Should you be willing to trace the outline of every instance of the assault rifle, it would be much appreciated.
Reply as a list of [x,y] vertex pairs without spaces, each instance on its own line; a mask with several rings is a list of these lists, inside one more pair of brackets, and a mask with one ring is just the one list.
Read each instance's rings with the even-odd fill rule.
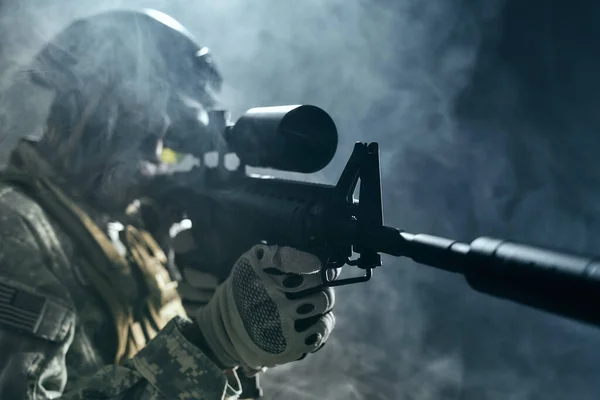
[[[225,276],[238,257],[255,244],[261,242],[291,246],[320,256],[324,263],[322,274],[323,285],[338,286],[369,281],[374,269],[381,266],[381,253],[399,257],[407,257],[421,264],[463,275],[471,287],[479,291],[592,324],[600,325],[600,262],[594,258],[554,251],[492,238],[478,238],[469,244],[431,235],[409,233],[384,224],[382,205],[379,153],[378,143],[356,143],[348,161],[336,185],[317,184],[249,174],[246,167],[250,166],[305,173],[317,172],[329,163],[337,150],[337,129],[331,117],[318,107],[304,105],[258,108],[251,109],[234,124],[228,123],[225,112],[211,111],[210,135],[191,135],[183,142],[167,144],[180,151],[202,158],[209,152],[215,153],[218,159],[215,166],[203,165],[160,184],[160,192],[168,197],[168,204],[187,216],[193,223],[193,231],[198,243],[204,244],[203,252],[215,263],[204,267],[218,276]],[[326,269],[337,268],[350,264],[364,271],[361,276],[329,281]],[[226,158],[234,152],[239,160],[237,167],[227,166]]]

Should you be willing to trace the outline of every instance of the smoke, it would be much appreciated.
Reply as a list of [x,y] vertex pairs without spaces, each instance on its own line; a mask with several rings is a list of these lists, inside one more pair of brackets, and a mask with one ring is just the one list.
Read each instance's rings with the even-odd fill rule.
[[[123,1],[89,2],[71,0],[60,2],[30,0],[4,4],[0,18],[0,36],[4,40],[0,62],[4,65],[1,84],[7,87],[21,77],[10,75],[50,36],[75,17],[119,6],[145,6],[165,11],[190,29],[201,43],[211,48],[226,82],[221,100],[236,116],[254,106],[309,103],[325,108],[336,122],[341,135],[338,155],[317,178],[332,183],[337,177],[356,140],[380,141],[386,222],[414,232],[425,232],[468,240],[479,235],[508,236],[518,240],[589,251],[598,233],[598,221],[577,210],[596,210],[586,199],[595,192],[585,186],[591,179],[568,183],[579,163],[567,168],[563,165],[576,159],[576,150],[586,154],[586,167],[593,151],[569,139],[571,157],[556,158],[560,142],[545,133],[550,122],[537,120],[535,104],[546,101],[542,92],[533,97],[519,74],[501,54],[489,55],[480,51],[504,40],[511,28],[499,24],[504,1],[405,0],[203,1]],[[324,349],[306,360],[269,371],[263,379],[267,399],[507,399],[593,399],[599,388],[593,372],[599,358],[589,351],[600,343],[597,333],[586,327],[472,292],[458,277],[386,257],[370,283],[338,289],[338,330]],[[24,95],[28,91],[12,89],[2,97],[3,134],[0,145],[3,151],[13,145],[15,134],[25,134],[43,121],[43,115],[22,117],[23,109],[44,110],[38,97]],[[561,126],[586,130],[575,112]],[[544,37],[530,34],[529,39],[543,42]],[[556,112],[564,102],[543,110]],[[527,47],[514,39],[510,46],[522,46]]]

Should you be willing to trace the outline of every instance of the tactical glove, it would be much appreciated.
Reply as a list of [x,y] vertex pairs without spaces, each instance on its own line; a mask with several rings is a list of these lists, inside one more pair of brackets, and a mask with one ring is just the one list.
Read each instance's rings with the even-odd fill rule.
[[238,259],[229,277],[218,289],[208,305],[199,309],[195,316],[206,343],[221,366],[227,368],[241,366],[248,375],[263,369],[298,360],[322,347],[327,340],[335,324],[335,319],[332,310],[334,303],[334,292],[332,288],[324,288],[315,293],[297,298],[299,293],[321,285],[321,264],[316,256],[287,247],[256,245]]

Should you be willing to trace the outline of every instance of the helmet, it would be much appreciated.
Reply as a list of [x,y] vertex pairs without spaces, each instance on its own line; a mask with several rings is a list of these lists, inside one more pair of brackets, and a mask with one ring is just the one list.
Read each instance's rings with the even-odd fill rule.
[[[187,117],[179,99],[184,98],[192,99],[206,109],[215,105],[213,93],[220,91],[222,79],[212,59],[209,49],[198,45],[192,34],[173,18],[159,11],[148,9],[137,10],[119,9],[104,12],[76,20],[61,31],[40,50],[26,70],[34,83],[55,93],[40,147],[47,146],[61,149],[54,155],[67,158],[67,154],[80,144],[88,145],[90,151],[95,152],[92,145],[106,149],[107,140],[114,140],[116,135],[101,135],[111,131],[116,112],[122,119],[133,118],[132,124],[138,123],[137,116],[143,114],[145,119],[161,119],[166,113],[174,126],[182,126]],[[161,121],[155,121],[154,125],[161,126]]]
[[[157,167],[155,160],[162,142],[168,146],[165,136],[177,138],[180,132],[191,131],[190,124],[198,122],[198,110],[214,108],[215,102],[212,93],[220,90],[222,80],[207,48],[199,46],[191,34],[174,19],[158,11],[145,9],[140,11],[130,10],[108,11],[74,21],[42,48],[34,58],[27,71],[34,84],[52,90],[53,96],[42,136],[35,145],[39,153],[53,165],[57,172],[73,182],[84,192],[107,199],[116,199],[121,192],[127,198],[135,185],[142,187],[142,179],[137,167],[141,165]],[[183,99],[193,101],[194,107],[189,106]]]
[[112,10],[76,20],[65,28],[39,51],[29,69],[30,76],[35,83],[58,92],[81,90],[85,87],[92,91],[124,82],[144,82],[159,79],[166,85],[201,101],[205,100],[207,89],[219,92],[223,80],[211,58],[210,51],[205,47],[199,46],[193,36],[178,22],[164,13],[149,9],[141,10]]

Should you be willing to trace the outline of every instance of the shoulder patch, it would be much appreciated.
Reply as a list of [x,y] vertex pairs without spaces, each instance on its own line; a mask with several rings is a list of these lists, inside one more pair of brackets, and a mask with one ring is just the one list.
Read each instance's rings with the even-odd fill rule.
[[55,342],[59,342],[65,339],[74,321],[74,313],[71,309],[48,297],[39,294],[22,286],[0,279],[0,324],[40,338]]

